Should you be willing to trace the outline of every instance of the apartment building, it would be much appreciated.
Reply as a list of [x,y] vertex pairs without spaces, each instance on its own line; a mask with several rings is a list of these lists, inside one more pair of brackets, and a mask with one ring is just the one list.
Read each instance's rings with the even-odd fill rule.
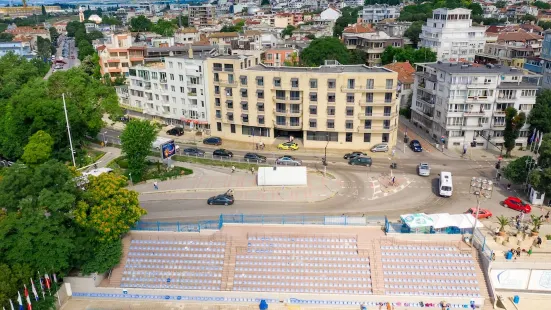
[[382,31],[376,31],[370,30],[370,32],[364,33],[351,33],[343,32],[343,40],[348,49],[359,49],[365,51],[367,54],[367,62],[368,66],[376,66],[381,64],[381,56],[387,46],[399,47],[403,47],[403,38],[392,37]]
[[[535,103],[539,82],[541,75],[529,73],[514,67],[495,65],[462,64],[437,62],[435,63],[417,64],[417,70],[413,89],[412,122],[425,131],[438,141],[444,137],[447,148],[469,146],[474,142],[477,147],[499,147],[503,145],[503,133],[505,126],[505,109],[511,107],[528,114]],[[526,145],[529,132],[528,124],[521,129],[520,136],[516,141],[517,145]]]
[[217,24],[216,15],[216,6],[211,5],[207,4],[205,5],[193,6],[189,6],[189,20],[190,24],[194,26],[197,30],[201,27],[205,27],[212,26]]
[[286,61],[292,63],[299,63],[299,51],[297,48],[287,47],[277,47],[266,50],[264,54],[264,58],[262,62],[267,66],[284,66]]
[[187,28],[181,28],[177,30],[174,34],[174,39],[175,43],[184,44],[189,43],[187,44],[192,43],[200,41],[200,34],[195,28],[191,27]]
[[420,35],[419,47],[424,47],[432,49],[437,55],[437,60],[441,61],[456,62],[474,62],[476,53],[483,53],[485,41],[485,27],[472,27],[471,10],[460,8],[454,9],[440,8],[433,11],[433,16],[427,20],[426,24],[422,26],[422,32]]
[[132,46],[132,36],[129,34],[111,34],[107,39],[106,44],[98,47],[97,49],[99,57],[101,75],[103,76],[107,74],[113,79],[119,76],[129,77],[129,68],[144,63],[144,52],[146,48],[145,46]]
[[318,67],[272,67],[261,64],[258,57],[233,55],[208,58],[208,70],[214,72],[208,84],[213,97],[211,119],[211,134],[228,139],[255,143],[262,141],[267,144],[285,140],[292,136],[307,148],[366,149],[375,144],[385,142],[392,146],[396,144],[398,109],[396,98],[397,73],[384,68],[374,68],[363,65],[341,65],[337,63],[331,63]]
[[519,68],[523,68],[527,58],[535,57],[539,57],[541,52],[543,37],[535,33],[526,31],[522,29],[518,29],[510,32],[500,32],[495,37],[495,41],[486,42],[483,53],[476,54],[476,60],[480,63],[485,63],[500,64],[508,66],[514,66]]
[[377,23],[385,19],[396,19],[400,16],[399,12],[400,10],[398,6],[389,6],[385,4],[378,4],[376,5],[370,5],[364,6],[361,13],[361,17],[364,23]]
[[210,98],[207,84],[210,73],[206,68],[206,59],[213,54],[205,53],[194,53],[191,49],[188,56],[167,57],[164,62],[154,62],[136,66],[130,69],[129,86],[129,107],[126,107],[130,114],[159,121],[166,124],[181,125],[188,128],[207,131],[210,114],[209,104]]

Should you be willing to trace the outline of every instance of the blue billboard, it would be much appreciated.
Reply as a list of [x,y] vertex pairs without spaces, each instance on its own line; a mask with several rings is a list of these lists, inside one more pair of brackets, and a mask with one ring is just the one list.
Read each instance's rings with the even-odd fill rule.
[[176,154],[176,146],[174,140],[172,140],[166,143],[161,146],[161,155],[162,159],[167,159],[171,157]]

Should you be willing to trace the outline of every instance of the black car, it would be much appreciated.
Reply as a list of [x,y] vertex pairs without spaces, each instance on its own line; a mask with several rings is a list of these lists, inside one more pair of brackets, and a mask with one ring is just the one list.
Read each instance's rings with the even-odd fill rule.
[[233,196],[225,194],[220,194],[222,195],[213,196],[208,199],[207,202],[210,205],[232,205],[234,202],[235,201]]
[[210,137],[203,140],[203,143],[209,145],[221,145],[222,143],[222,139],[218,137]]
[[186,148],[188,149],[184,149],[183,152],[184,155],[194,156],[203,157],[205,153],[204,151],[196,148]]
[[366,153],[356,151],[356,152],[349,153],[345,154],[343,158],[346,159],[353,158],[358,156],[367,155]]
[[415,152],[422,152],[422,147],[419,141],[417,140],[412,140],[410,143],[410,148]]
[[233,155],[233,153],[232,152],[225,149],[218,149],[213,152],[214,157],[215,156],[222,157],[232,157]]
[[255,153],[248,153],[244,155],[244,159],[248,162],[266,162],[266,157]]
[[175,127],[171,129],[165,132],[167,133],[165,134],[169,135],[182,136],[184,133],[184,129],[180,127]]
[[349,162],[348,160],[349,165],[359,165],[371,167],[372,163],[372,159],[370,157],[360,156],[355,156],[357,157],[353,157],[349,158]]

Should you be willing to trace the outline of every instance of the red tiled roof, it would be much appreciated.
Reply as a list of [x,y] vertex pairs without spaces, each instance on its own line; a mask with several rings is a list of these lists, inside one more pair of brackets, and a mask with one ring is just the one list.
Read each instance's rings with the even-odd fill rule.
[[102,46],[97,47],[97,51],[102,51],[106,49],[106,46],[104,45],[100,45]]
[[348,27],[343,30],[344,33],[368,33],[375,32],[375,30],[368,26],[366,26],[357,23],[353,25]]
[[498,42],[501,41],[509,41],[524,42],[534,40],[542,40],[543,38],[544,37],[535,33],[526,32],[525,30],[521,29],[517,30],[519,31],[513,32],[509,32],[499,33],[497,38]]
[[403,84],[411,84],[414,82],[414,78],[415,70],[412,65],[408,62],[397,62],[389,64],[388,64],[384,66],[385,68],[389,69],[398,73],[398,80]]

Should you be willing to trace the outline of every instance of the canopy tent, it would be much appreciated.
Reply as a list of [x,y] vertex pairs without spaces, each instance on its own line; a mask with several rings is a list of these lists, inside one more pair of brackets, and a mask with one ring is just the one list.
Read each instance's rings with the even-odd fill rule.
[[443,213],[439,214],[432,214],[428,216],[433,220],[434,224],[432,225],[434,229],[439,229],[448,227],[452,226],[456,223],[450,215],[449,213]]
[[[455,223],[454,225],[449,225],[455,227],[456,227],[460,229],[465,229],[472,228],[474,224],[475,220],[474,216],[471,214],[454,214],[456,215],[451,215],[451,217]],[[475,227],[483,227],[483,224],[479,221],[477,221],[477,226]]]
[[432,219],[424,213],[419,213],[415,214],[411,214],[401,215],[401,218],[402,222],[412,229],[424,227],[429,227],[434,225],[434,223]]

